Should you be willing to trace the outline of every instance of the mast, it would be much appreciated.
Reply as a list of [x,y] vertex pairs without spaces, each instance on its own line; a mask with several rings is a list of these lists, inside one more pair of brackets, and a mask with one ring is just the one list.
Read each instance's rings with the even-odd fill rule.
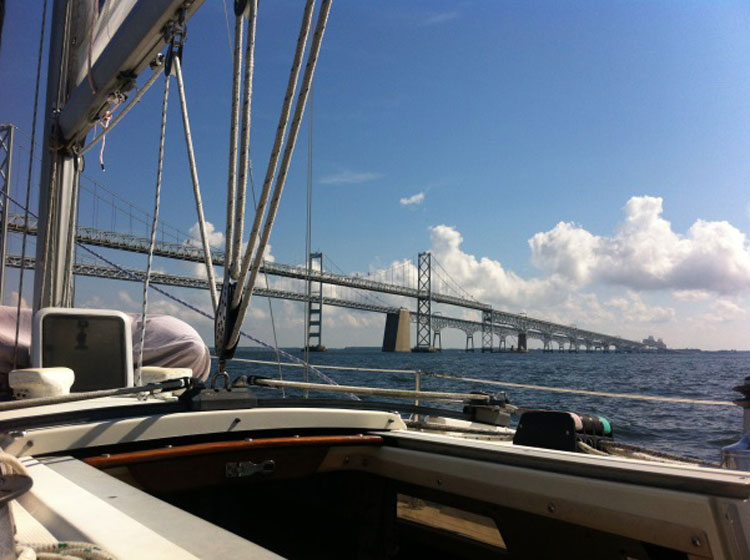
[[[49,306],[70,307],[73,302],[72,268],[74,253],[78,180],[83,167],[83,158],[77,156],[88,132],[110,105],[114,94],[123,95],[134,87],[138,75],[167,43],[163,30],[171,20],[187,21],[204,0],[175,0],[119,1],[107,0],[101,9],[101,14],[117,13],[118,21],[102,21],[90,16],[96,5],[89,1],[54,0],[48,66],[44,132],[39,204],[39,215],[34,294],[34,310]],[[83,61],[71,50],[71,46],[94,36],[94,31],[79,27],[82,21],[94,25],[107,25],[109,41],[99,51],[95,59]],[[85,62],[90,68],[81,75],[81,65]],[[73,30],[73,21],[79,25]]]
[[34,310],[50,306],[70,307],[72,303],[72,270],[64,270],[73,250],[71,226],[73,222],[73,195],[80,171],[73,153],[61,145],[59,134],[58,119],[68,97],[67,69],[71,11],[74,3],[61,0],[54,0],[48,65],[43,146],[47,148],[42,150],[42,161],[39,206],[39,231],[37,244],[34,295]]

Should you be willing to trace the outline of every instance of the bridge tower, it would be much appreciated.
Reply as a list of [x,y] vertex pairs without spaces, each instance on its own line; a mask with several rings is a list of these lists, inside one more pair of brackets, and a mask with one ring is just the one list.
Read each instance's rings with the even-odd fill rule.
[[423,252],[418,254],[418,291],[416,333],[417,342],[412,351],[419,352],[430,352],[435,350],[431,345],[431,334],[432,330],[431,319],[432,314],[431,309],[431,253],[427,252]]
[[9,211],[9,201],[11,182],[12,164],[14,140],[14,126],[10,124],[0,126],[0,211],[2,214],[0,217],[0,304],[2,304],[4,296],[5,272]]
[[493,337],[492,324],[493,314],[491,309],[482,311],[482,352],[493,352]]
[[[315,352],[326,350],[322,343],[322,326],[323,294],[322,281],[314,282],[309,277],[307,281],[307,286],[309,297],[307,305],[307,318],[308,322],[307,337],[307,350]],[[323,271],[323,254],[320,252],[314,252],[309,254],[309,269]]]

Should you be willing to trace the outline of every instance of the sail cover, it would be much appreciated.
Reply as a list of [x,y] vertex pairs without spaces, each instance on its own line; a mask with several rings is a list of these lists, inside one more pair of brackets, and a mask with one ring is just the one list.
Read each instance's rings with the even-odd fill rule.
[[75,46],[71,51],[69,64],[71,89],[75,88],[86,79],[90,68],[94,65],[105,48],[113,38],[116,32],[136,4],[139,0],[80,0],[73,3],[71,15],[71,32],[72,42]]

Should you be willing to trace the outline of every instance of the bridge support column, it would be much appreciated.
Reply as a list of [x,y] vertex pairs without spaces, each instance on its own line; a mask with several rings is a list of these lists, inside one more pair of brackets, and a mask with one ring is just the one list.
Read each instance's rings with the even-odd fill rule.
[[518,334],[518,340],[517,351],[520,352],[526,352],[527,350],[527,335],[525,332],[521,332],[519,333]]
[[418,254],[418,290],[419,294],[417,304],[416,339],[416,345],[412,350],[416,352],[430,352],[435,350],[430,344],[432,327],[431,322],[431,254],[428,252]]
[[468,334],[467,332],[466,337],[466,344],[465,351],[468,352],[473,352],[475,351],[473,334]]
[[499,336],[498,351],[503,352],[507,350],[506,337],[507,336],[501,335],[499,333],[498,338]]
[[[314,282],[308,278],[308,293],[310,297],[307,306],[307,318],[308,322],[307,339],[307,345],[306,350],[314,352],[325,351],[325,346],[322,345],[322,326],[323,294],[322,281]],[[323,254],[319,252],[309,254],[309,270],[318,270],[323,273]]]
[[487,311],[482,311],[482,352],[493,352],[492,343],[493,339],[492,324],[492,310]]
[[436,330],[433,334],[433,341],[432,348],[438,351],[442,351],[442,343],[441,332],[440,330]]
[[382,349],[383,352],[409,352],[411,348],[410,341],[410,312],[406,309],[402,309],[397,313],[388,313],[386,317],[386,321]]

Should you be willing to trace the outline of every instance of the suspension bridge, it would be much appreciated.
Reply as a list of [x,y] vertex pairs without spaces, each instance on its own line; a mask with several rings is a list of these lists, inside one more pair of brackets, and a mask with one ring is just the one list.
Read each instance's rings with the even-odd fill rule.
[[[325,270],[322,253],[311,253],[305,266],[265,262],[260,272],[277,279],[278,285],[254,288],[254,294],[263,297],[303,302],[308,305],[308,346],[322,347],[323,306],[332,306],[387,315],[384,340],[398,340],[403,341],[390,349],[403,350],[411,348],[409,324],[416,324],[416,351],[429,351],[442,347],[442,331],[455,328],[466,334],[466,350],[474,351],[474,335],[481,334],[481,351],[506,350],[508,337],[517,339],[512,348],[526,351],[528,339],[540,340],[545,351],[560,350],[638,351],[658,347],[660,341],[646,340],[640,342],[535,318],[498,310],[471,297],[450,275],[431,253],[419,253],[417,262],[403,261],[386,270],[367,276],[344,274]],[[78,225],[75,238],[80,245],[147,254],[151,241],[145,233],[134,232],[134,224],[150,225],[150,215],[100,184],[81,182],[81,194],[89,199],[91,225]],[[154,251],[155,256],[182,261],[200,263],[205,261],[203,248],[191,241],[189,235],[162,223]],[[73,274],[85,276],[143,282],[145,271],[86,261],[78,252]],[[3,249],[9,233],[37,235],[36,220],[10,211],[10,199],[6,198],[1,203]],[[150,281],[156,284],[197,289],[209,289],[208,280],[199,277],[153,272]],[[10,164],[9,143],[0,138],[0,193],[10,186]],[[34,268],[34,258],[4,253],[3,265],[18,268]],[[214,266],[224,266],[224,253],[218,250],[210,252]],[[458,309],[463,317],[453,317],[444,312],[445,306]],[[129,233],[113,231],[119,224],[129,227]],[[100,228],[101,214],[107,214],[104,220],[111,229]],[[475,319],[465,318],[467,310],[477,315]],[[308,290],[294,290],[294,286],[307,286]],[[383,301],[382,295],[398,301]],[[433,309],[434,304],[441,306],[441,312]],[[417,307],[411,308],[409,302],[415,302]]]

